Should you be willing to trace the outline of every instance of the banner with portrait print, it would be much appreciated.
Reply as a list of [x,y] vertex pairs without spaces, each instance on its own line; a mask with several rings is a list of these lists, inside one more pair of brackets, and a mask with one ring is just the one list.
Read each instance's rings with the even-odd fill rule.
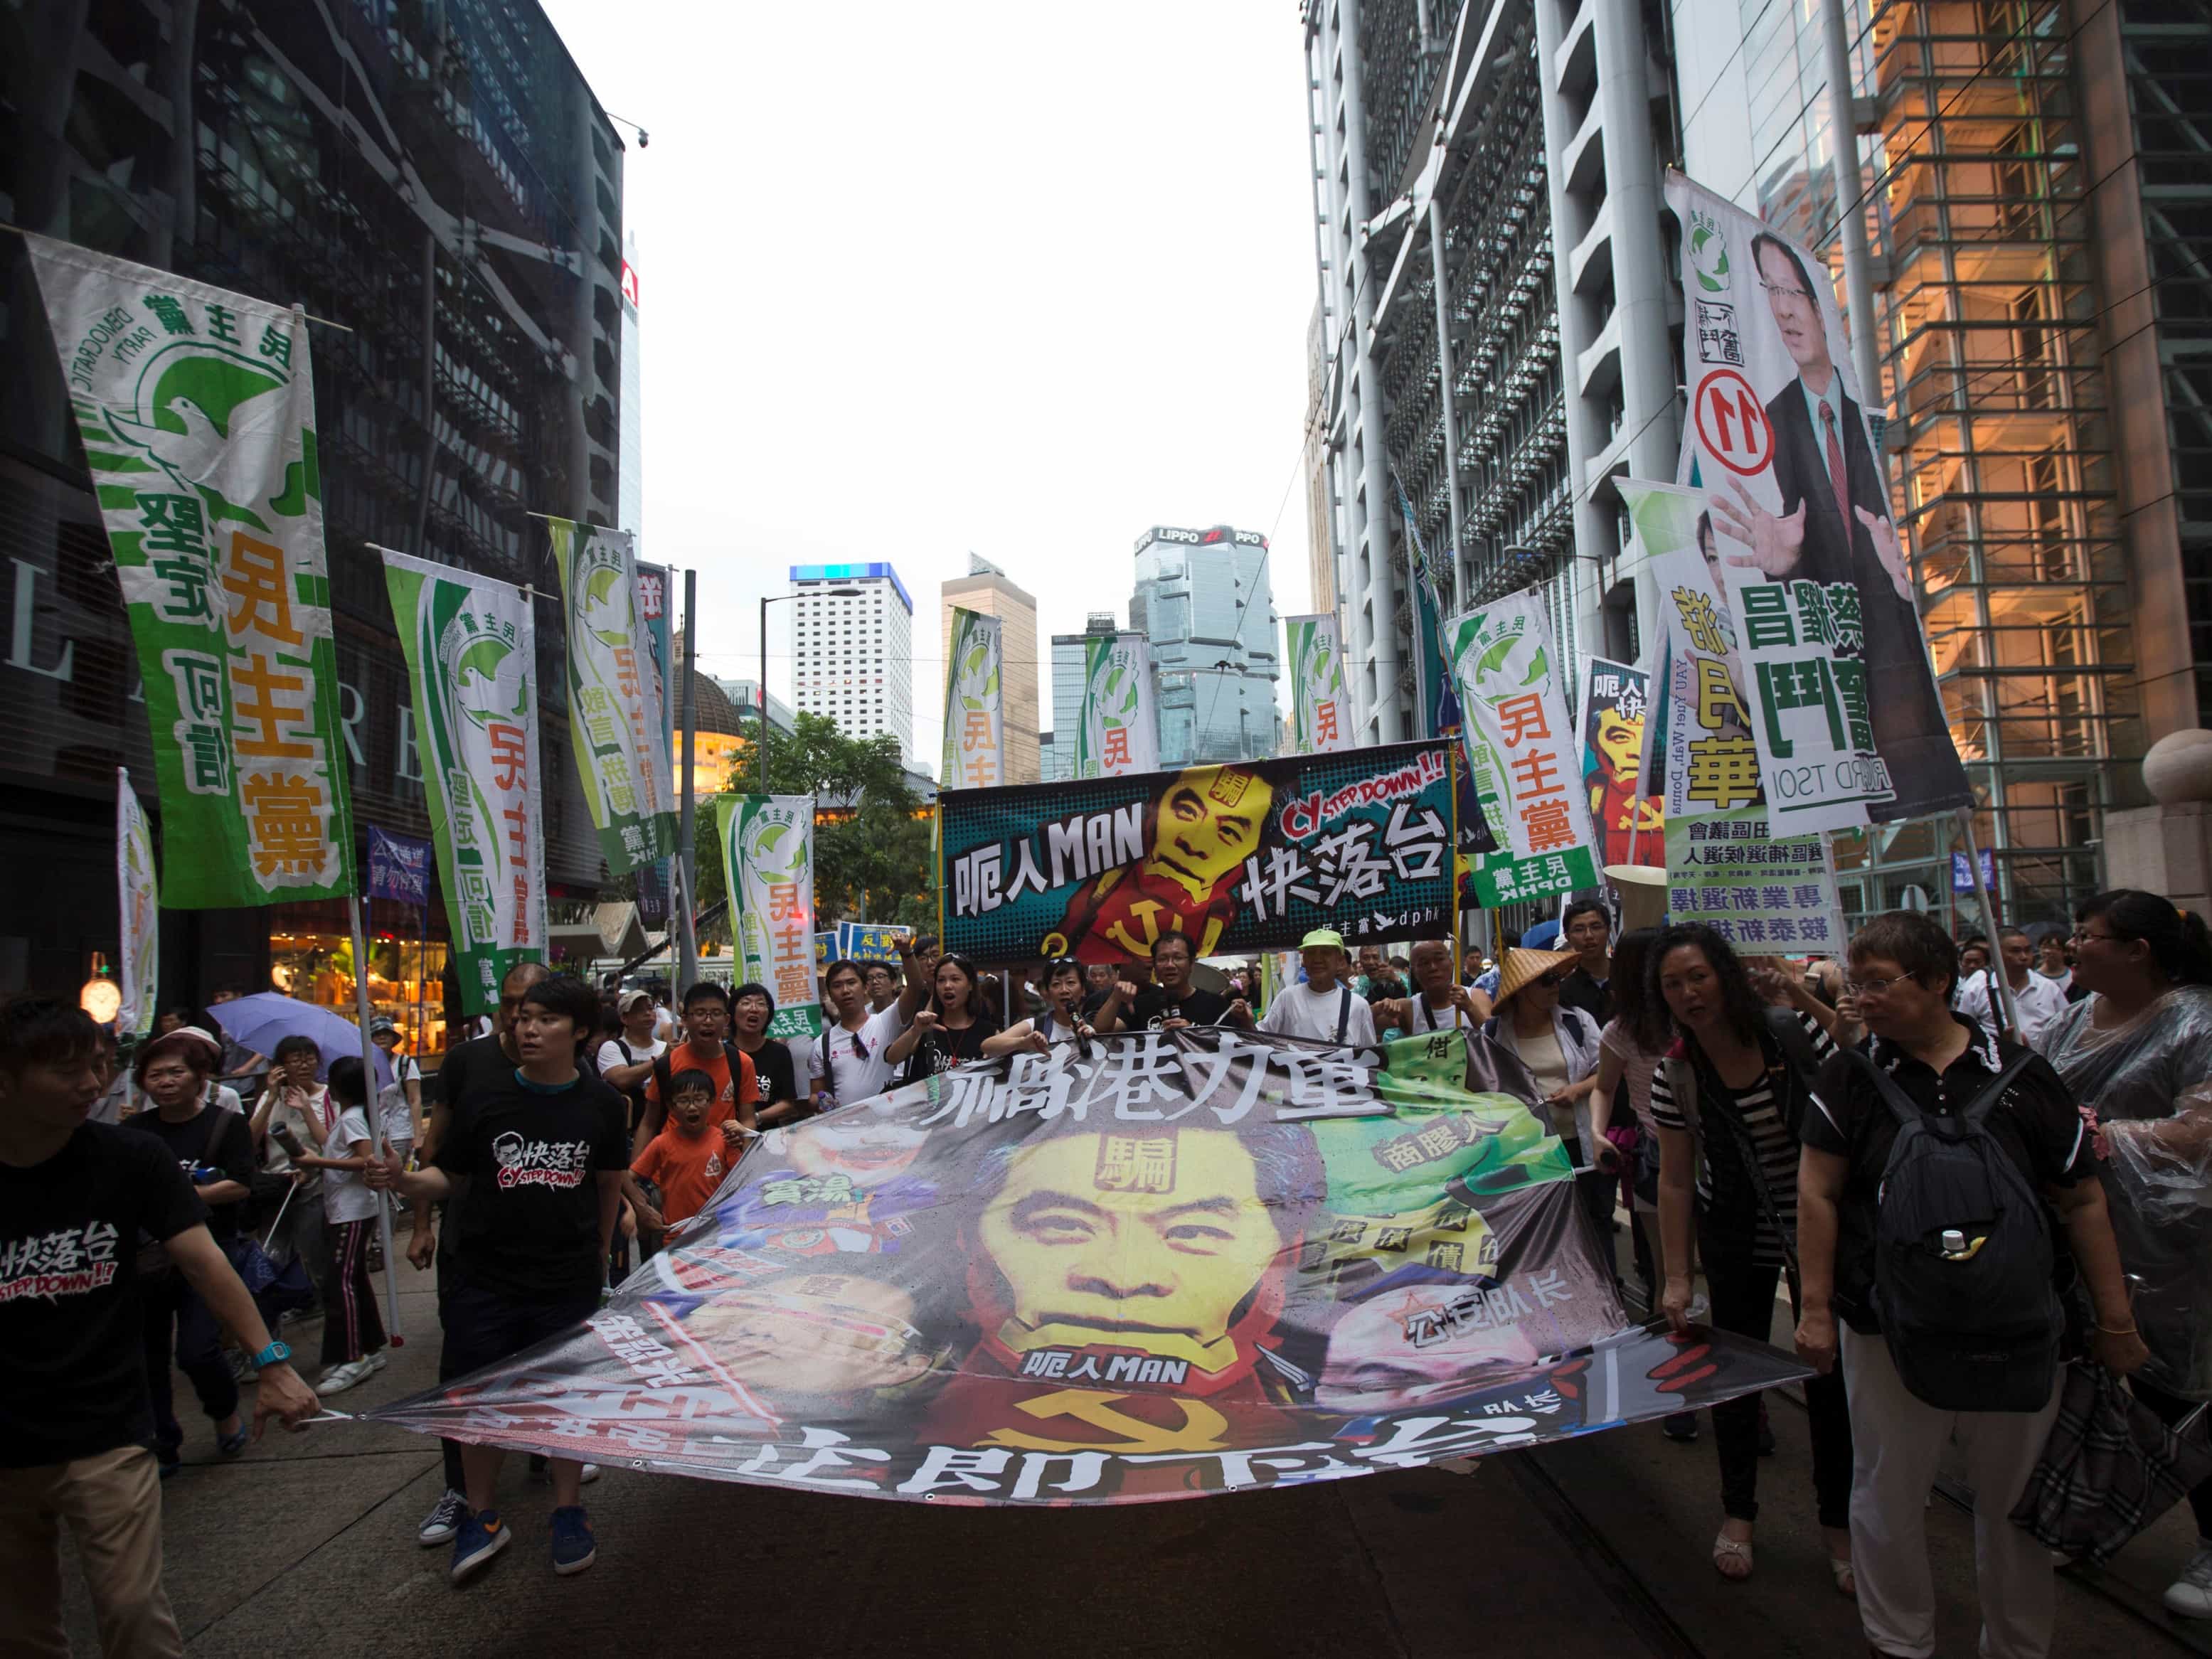
[[1334,927],[1351,941],[1447,937],[1451,919],[1452,822],[1449,748],[1434,742],[1237,763],[1200,765],[1146,775],[940,795],[945,950],[987,963],[1021,963],[1068,955],[1087,963],[1147,959],[1164,933],[1182,932],[1200,956],[1296,944],[1312,928]]
[[456,975],[466,1013],[488,1015],[496,1008],[500,982],[520,963],[542,959],[546,942],[546,902],[535,632],[532,598],[513,585],[382,548],[388,592],[410,675],[426,797],[448,916]]
[[1582,783],[1577,736],[1559,683],[1558,657],[1542,599],[1534,589],[1498,599],[1446,621],[1443,644],[1458,690],[1468,776],[1498,850],[1484,854],[1474,877],[1477,902],[1484,908],[1594,887],[1599,883],[1589,804]]
[[1006,782],[1003,696],[1004,674],[1001,618],[955,607],[951,623],[945,708],[942,783],[945,787],[995,787]]
[[1696,1409],[1808,1374],[1796,1360],[1744,1337],[1631,1326],[1580,1206],[1569,1156],[1526,1097],[1527,1074],[1481,1039],[1447,1031],[1356,1050],[1216,1027],[1137,1033],[969,1064],[763,1137],[700,1212],[584,1322],[488,1368],[365,1413],[365,1420],[472,1443],[630,1468],[860,1498],[1058,1507],[1193,1498],[1331,1480],[1522,1448]]
[[1596,840],[1599,865],[1635,863],[1659,866],[1663,860],[1663,792],[1659,781],[1649,777],[1642,769],[1649,702],[1649,677],[1643,669],[1594,656],[1585,660],[1582,697],[1577,712],[1583,739],[1583,781]]
[[1905,532],[1895,520],[1883,461],[1869,423],[1826,263],[1726,199],[1669,171],[1666,198],[1680,222],[1688,419],[1684,437],[1684,480],[1703,491],[1728,608],[1735,617],[1770,812],[1778,834],[1928,816],[1970,804],[1970,794],[1928,657]]
[[163,896],[173,908],[244,907],[342,896],[354,890],[347,778],[343,763],[307,328],[305,313],[33,234],[24,234],[108,539],[137,653],[162,821]]

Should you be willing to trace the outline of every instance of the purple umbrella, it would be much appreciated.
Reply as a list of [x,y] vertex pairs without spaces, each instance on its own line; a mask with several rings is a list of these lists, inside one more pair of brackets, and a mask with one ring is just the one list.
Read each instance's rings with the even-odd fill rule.
[[[326,1008],[272,992],[244,996],[216,1005],[209,1010],[228,1035],[242,1045],[273,1058],[276,1044],[287,1036],[301,1036],[315,1042],[322,1058],[317,1076],[325,1079],[331,1061],[349,1056],[358,1059],[362,1052],[362,1035],[358,1025]],[[380,1048],[372,1052],[379,1091],[392,1082],[390,1060]]]

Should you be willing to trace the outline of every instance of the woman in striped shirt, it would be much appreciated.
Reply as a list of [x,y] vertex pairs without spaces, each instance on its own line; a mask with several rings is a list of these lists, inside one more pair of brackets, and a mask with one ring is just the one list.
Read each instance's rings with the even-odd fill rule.
[[[1676,1330],[1687,1329],[1692,1267],[1692,1210],[1697,1253],[1706,1276],[1712,1326],[1770,1342],[1778,1276],[1790,1267],[1794,1304],[1798,1134],[1819,1064],[1836,1050],[1820,1025],[1803,1013],[1765,1005],[1732,946],[1709,927],[1686,923],[1665,929],[1653,945],[1648,982],[1671,1017],[1675,1042],[1652,1079],[1650,1103],[1660,1144],[1659,1208],[1665,1279],[1661,1308]],[[1848,1524],[1852,1462],[1849,1417],[1838,1372],[1806,1383],[1816,1500],[1837,1589],[1853,1594]],[[1712,1554],[1717,1571],[1733,1581],[1750,1577],[1759,1451],[1759,1397],[1749,1395],[1712,1408],[1725,1519]]]

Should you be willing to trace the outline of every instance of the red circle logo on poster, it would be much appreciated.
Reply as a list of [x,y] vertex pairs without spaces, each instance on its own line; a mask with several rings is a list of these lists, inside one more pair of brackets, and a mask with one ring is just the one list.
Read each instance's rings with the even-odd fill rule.
[[1724,368],[1713,370],[1699,380],[1692,403],[1694,422],[1702,447],[1719,464],[1741,476],[1751,477],[1765,471],[1771,463],[1773,447],[1771,430],[1765,410],[1749,381],[1737,370]]

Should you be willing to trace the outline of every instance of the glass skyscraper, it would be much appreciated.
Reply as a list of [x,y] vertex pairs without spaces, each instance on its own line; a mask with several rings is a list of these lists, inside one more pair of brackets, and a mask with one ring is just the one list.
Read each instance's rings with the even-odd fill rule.
[[1162,766],[1271,757],[1276,752],[1279,723],[1275,690],[1279,671],[1277,621],[1267,572],[1268,544],[1265,536],[1224,526],[1204,530],[1154,526],[1138,543],[1129,626],[1150,640],[1158,694]]

